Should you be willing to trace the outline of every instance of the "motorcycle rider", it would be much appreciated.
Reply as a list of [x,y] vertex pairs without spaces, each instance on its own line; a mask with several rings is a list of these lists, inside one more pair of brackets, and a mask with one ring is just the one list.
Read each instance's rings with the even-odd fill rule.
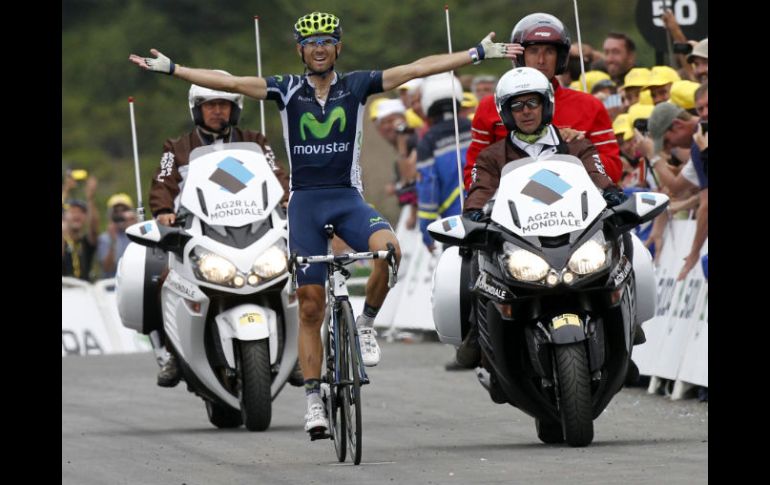
[[[388,242],[396,248],[396,260],[400,261],[400,247],[390,224],[367,204],[362,196],[361,172],[359,163],[362,135],[361,115],[368,96],[395,88],[412,79],[450,70],[489,58],[511,58],[522,50],[512,45],[492,42],[493,33],[488,34],[477,46],[467,51],[429,56],[410,63],[388,69],[337,73],[334,67],[342,49],[340,19],[329,13],[313,12],[299,18],[294,26],[297,53],[306,69],[302,75],[278,75],[265,78],[249,76],[230,78],[209,70],[179,66],[154,48],[150,51],[155,57],[145,58],[132,54],[128,59],[142,68],[175,76],[198,84],[248,95],[256,99],[269,99],[276,102],[281,112],[292,175],[292,198],[289,206],[290,248],[300,256],[325,253],[327,243],[323,230],[324,224],[333,222],[341,237],[356,250],[385,250]],[[305,430],[313,433],[328,431],[328,422],[320,394],[320,378],[322,359],[321,327],[324,315],[324,268],[320,265],[310,265],[297,271],[300,319],[299,354],[305,380],[307,403]],[[387,294],[388,262],[377,260],[368,282],[364,312],[356,321],[364,365],[375,366],[380,361],[380,350],[375,338],[374,319]]]
[[[243,95],[213,90],[192,84],[188,96],[188,103],[191,117],[195,125],[193,130],[177,138],[167,139],[164,144],[160,165],[151,182],[149,204],[152,215],[163,225],[170,226],[175,223],[179,204],[178,198],[188,171],[189,157],[194,148],[220,143],[247,142],[257,143],[262,149],[267,160],[284,189],[283,205],[288,199],[288,177],[283,169],[277,164],[275,155],[264,135],[255,131],[242,129],[237,126],[243,106]],[[180,379],[177,359],[173,352],[169,352],[169,358],[161,367],[157,379],[158,385],[164,387],[175,387]],[[303,384],[298,367],[290,379],[290,383],[296,386]],[[162,287],[167,271],[161,277],[157,287]],[[229,76],[226,71],[217,71]]]
[[[482,209],[486,203],[495,193],[499,185],[503,167],[509,162],[528,157],[545,158],[553,154],[570,154],[580,159],[594,184],[603,191],[605,199],[610,207],[621,203],[626,197],[607,175],[596,148],[590,141],[584,139],[565,142],[556,128],[552,124],[554,108],[554,95],[553,86],[539,70],[527,67],[511,69],[502,76],[496,88],[494,98],[496,108],[508,133],[506,137],[498,141],[481,151],[477,159],[469,193],[465,203],[463,216],[475,221],[486,219],[490,211]],[[481,355],[478,339],[478,328],[474,320],[466,337],[457,351],[456,358],[458,365],[470,368],[478,365]]]

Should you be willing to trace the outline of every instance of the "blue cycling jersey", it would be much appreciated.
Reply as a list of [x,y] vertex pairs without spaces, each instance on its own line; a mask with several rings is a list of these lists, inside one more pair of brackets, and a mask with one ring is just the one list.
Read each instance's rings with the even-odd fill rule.
[[382,80],[382,71],[355,71],[348,73],[335,73],[324,106],[317,101],[312,80],[306,75],[278,75],[267,78],[267,99],[276,101],[280,110],[287,153],[291,170],[291,190],[342,187],[355,187],[362,191],[361,172],[359,161],[363,135],[363,112],[367,97],[383,91]]

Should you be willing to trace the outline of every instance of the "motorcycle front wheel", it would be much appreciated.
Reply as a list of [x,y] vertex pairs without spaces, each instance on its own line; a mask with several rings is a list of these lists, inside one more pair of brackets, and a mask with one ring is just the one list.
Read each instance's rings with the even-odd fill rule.
[[559,406],[565,439],[570,446],[576,447],[587,446],[593,441],[593,427],[590,379],[586,351],[584,342],[577,342],[569,345],[558,345],[554,347],[559,386]]
[[239,398],[243,423],[249,431],[264,431],[269,427],[271,420],[271,406],[272,400],[269,349],[269,343],[267,339],[253,341],[238,341],[239,351],[238,373],[240,381],[240,387]]

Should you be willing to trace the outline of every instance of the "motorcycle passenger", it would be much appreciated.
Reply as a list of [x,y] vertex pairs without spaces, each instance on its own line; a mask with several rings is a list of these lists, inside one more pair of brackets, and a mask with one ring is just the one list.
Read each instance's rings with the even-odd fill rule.
[[[502,76],[495,90],[495,105],[508,133],[506,137],[494,143],[479,153],[468,196],[465,202],[464,217],[477,221],[487,218],[489,213],[482,209],[498,188],[503,167],[509,162],[528,157],[545,158],[552,154],[568,154],[579,158],[595,185],[602,190],[608,205],[613,206],[623,201],[625,196],[606,174],[597,150],[591,142],[585,139],[565,142],[552,124],[554,105],[553,87],[546,77],[537,69],[524,67],[510,70]],[[457,364],[467,367],[477,367],[481,355],[478,340],[478,326],[472,321],[470,330],[456,353]]]
[[[237,128],[243,105],[244,96],[226,92],[213,90],[193,84],[190,88],[188,98],[190,114],[195,126],[193,130],[177,138],[167,139],[164,144],[159,168],[152,179],[149,202],[151,213],[161,225],[172,226],[176,221],[176,213],[179,208],[179,195],[189,169],[189,154],[196,148],[207,145],[237,142],[253,142],[260,145],[267,160],[284,189],[285,194],[282,203],[288,201],[288,175],[276,162],[276,157],[265,136],[259,132]],[[169,352],[169,358],[161,367],[157,379],[157,385],[164,387],[175,387],[180,379],[177,358],[173,352]],[[290,379],[291,385],[302,385],[298,370]],[[163,273],[159,282],[159,288],[163,283],[167,272]],[[229,76],[226,71],[217,71]]]
[[[144,58],[132,54],[129,59],[142,68],[175,76],[200,85],[275,101],[281,113],[291,170],[291,196],[288,216],[291,251],[300,256],[325,253],[327,241],[323,229],[325,224],[332,223],[339,235],[355,250],[385,250],[387,242],[393,244],[400,261],[400,247],[389,223],[364,201],[362,194],[360,159],[363,125],[361,121],[367,96],[395,88],[412,79],[450,70],[489,58],[513,57],[520,51],[513,46],[492,42],[492,32],[470,51],[429,56],[408,64],[387,69],[339,73],[334,70],[342,49],[340,18],[329,13],[313,12],[299,18],[294,26],[296,49],[305,71],[302,75],[278,75],[267,77],[227,77],[213,71],[179,66],[155,49],[150,50],[154,57]],[[328,430],[328,422],[320,394],[320,378],[322,359],[320,331],[324,315],[325,279],[324,266],[315,264],[301,268],[297,272],[300,315],[299,356],[305,380],[307,403],[305,429],[313,436]],[[374,319],[387,293],[388,263],[377,259],[367,285],[364,313],[356,320],[364,365],[373,366],[380,361],[380,352],[373,327]]]

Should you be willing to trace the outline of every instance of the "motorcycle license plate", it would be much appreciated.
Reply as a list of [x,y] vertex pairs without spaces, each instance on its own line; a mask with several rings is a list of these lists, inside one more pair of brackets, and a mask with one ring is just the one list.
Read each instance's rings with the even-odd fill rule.
[[581,326],[580,320],[578,316],[574,314],[563,314],[552,319],[552,326],[554,330],[566,325]]
[[261,314],[254,312],[249,312],[251,313],[246,313],[239,318],[240,325],[246,325],[256,323],[264,323],[264,318]]

